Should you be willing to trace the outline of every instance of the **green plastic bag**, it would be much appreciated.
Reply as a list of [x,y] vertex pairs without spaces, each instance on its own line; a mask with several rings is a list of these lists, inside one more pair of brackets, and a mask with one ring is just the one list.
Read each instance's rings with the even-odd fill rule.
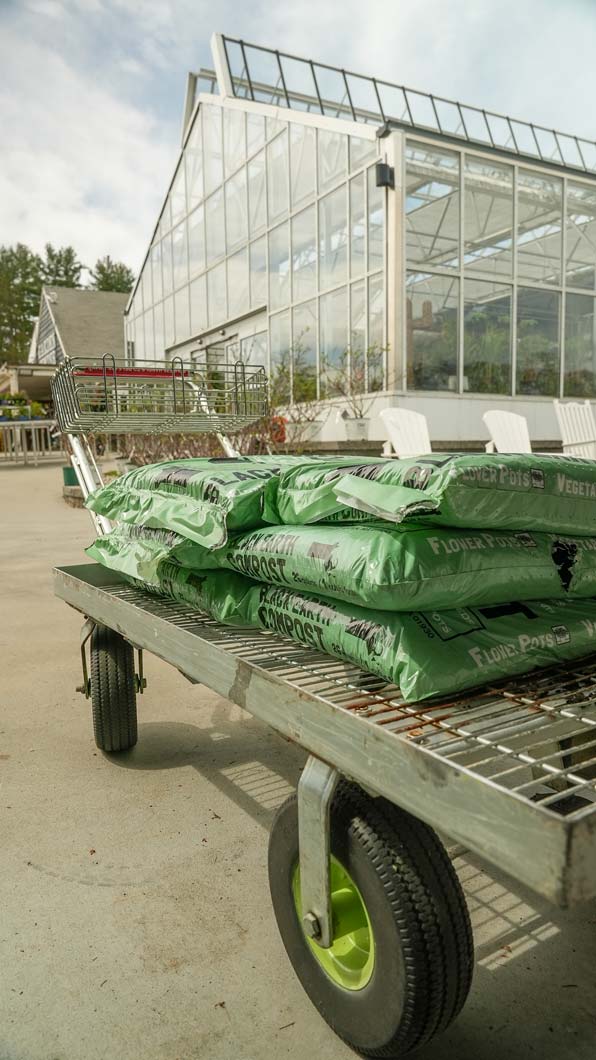
[[107,567],[144,582],[153,583],[158,582],[158,570],[162,562],[169,561],[194,570],[217,569],[219,565],[216,553],[173,531],[140,525],[120,523],[109,533],[98,537],[94,543],[85,550],[87,555]]
[[355,464],[354,458],[305,458],[296,456],[277,455],[230,458],[192,458],[163,462],[136,468],[95,492],[86,500],[86,506],[93,511],[115,521],[132,523],[172,530],[208,548],[218,548],[226,544],[228,532],[252,528],[263,524],[264,493],[267,482],[278,477],[280,471],[292,467],[313,466],[349,469]]
[[343,475],[340,468],[287,468],[266,492],[265,514],[270,521],[292,524],[304,524],[329,519],[350,520],[358,512],[372,518],[398,522],[414,521],[430,525],[566,533],[578,536],[596,536],[596,462],[557,455],[547,456],[528,454],[438,455],[402,460],[386,460],[360,466]]
[[559,537],[545,534],[482,531],[435,528],[391,527],[386,524],[339,526],[321,525],[268,527],[232,538],[221,552],[214,553],[221,563],[257,580],[285,586],[383,610],[403,611],[505,602],[516,596],[537,599],[563,597],[567,594],[596,596],[596,539]]
[[140,587],[175,600],[195,610],[206,613],[221,623],[233,625],[246,626],[256,625],[251,597],[254,592],[254,583],[235,572],[223,571],[209,571],[201,572],[182,567],[175,563],[164,561],[160,564],[157,578],[152,582],[131,579]]
[[362,608],[286,589],[264,586],[250,594],[250,613],[261,627],[281,634],[309,647],[348,661],[399,686],[405,701],[415,701],[438,695],[450,695],[564,660],[571,660],[596,651],[596,603],[595,599],[522,602],[475,608],[395,614]]
[[596,595],[596,538],[580,538],[523,532],[460,531],[453,529],[373,524],[336,527],[324,524],[263,528],[243,534],[231,535],[225,548],[211,551],[172,531],[122,523],[93,543],[85,552],[93,559],[114,570],[150,583],[157,581],[161,564],[166,560],[197,571],[228,568],[255,579],[383,610],[396,611],[463,606],[504,602],[517,594],[530,600],[569,595],[590,596]]

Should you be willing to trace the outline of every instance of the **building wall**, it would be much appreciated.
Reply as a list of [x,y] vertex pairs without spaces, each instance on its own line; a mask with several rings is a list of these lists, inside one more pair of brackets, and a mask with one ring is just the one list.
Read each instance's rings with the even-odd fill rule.
[[382,389],[386,383],[385,356],[385,191],[376,187],[374,164],[379,155],[379,143],[372,130],[364,129],[361,136],[349,136],[342,121],[281,120],[275,108],[203,100],[197,110],[128,313],[127,338],[137,359],[217,345],[227,356],[242,356],[267,367],[275,400],[310,400],[337,392],[347,372],[350,349],[354,368],[370,389]]
[[404,196],[406,291],[404,342],[408,391],[489,394],[501,397],[596,397],[596,182],[537,166],[506,161],[498,156],[409,136],[405,140]]
[[[190,353],[207,347],[223,358],[263,363],[268,370],[274,403],[326,400],[321,410],[324,438],[344,437],[337,410],[346,407],[340,396],[348,381],[376,396],[370,406],[371,437],[383,437],[377,411],[389,404],[406,404],[428,414],[432,438],[459,440],[486,438],[481,412],[500,406],[527,415],[533,439],[557,438],[552,397],[596,397],[596,181],[559,170],[396,130],[379,140],[374,128],[345,120],[294,112],[245,100],[201,96],[186,136],[185,144],[128,311],[126,327],[129,348],[137,359]],[[376,188],[374,162],[387,159],[395,169],[395,190]]]
[[59,339],[47,303],[45,295],[41,295],[40,314],[37,329],[37,337],[35,355],[35,363],[54,364],[61,360],[63,355]]

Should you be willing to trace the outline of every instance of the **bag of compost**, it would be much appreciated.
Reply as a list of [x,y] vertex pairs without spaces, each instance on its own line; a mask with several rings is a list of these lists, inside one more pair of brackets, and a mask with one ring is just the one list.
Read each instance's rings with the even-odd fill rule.
[[343,474],[340,468],[295,467],[284,470],[267,494],[264,511],[268,521],[303,524],[329,519],[351,520],[356,512],[396,523],[411,521],[434,525],[514,530],[547,531],[584,536],[596,535],[596,462],[558,455],[549,456],[528,454],[438,455],[400,460],[387,460],[361,466]]
[[286,589],[263,586],[250,594],[250,614],[258,624],[307,646],[353,663],[399,686],[405,701],[415,701],[437,695],[449,695],[563,660],[569,660],[589,654],[596,649],[596,599],[522,602],[475,608],[394,614],[357,607]]
[[461,530],[377,524],[336,527],[322,523],[317,525],[268,527],[230,538],[227,547],[213,554],[222,565],[259,580],[387,611],[415,611],[429,607],[440,609],[454,606],[499,603],[518,596],[528,599],[548,599],[572,594],[596,596],[596,538],[572,538],[538,533]]
[[263,495],[267,482],[276,478],[282,470],[291,467],[315,466],[348,470],[364,462],[353,458],[305,458],[296,456],[276,455],[229,458],[192,458],[163,462],[136,468],[95,492],[85,501],[88,508],[115,521],[139,524],[172,530],[208,548],[218,548],[225,544],[229,531],[249,529],[263,524]]
[[214,552],[170,530],[131,524],[120,523],[109,533],[100,537],[85,550],[87,555],[109,568],[141,581],[152,583],[157,582],[160,564],[167,561],[195,570],[216,569],[220,566]]
[[221,623],[243,626],[253,626],[257,624],[251,601],[251,595],[254,591],[254,583],[235,572],[223,571],[210,571],[200,572],[191,570],[165,560],[160,565],[157,578],[154,582],[149,582],[132,579],[135,584],[156,594],[166,596],[188,606],[194,610],[205,612]]

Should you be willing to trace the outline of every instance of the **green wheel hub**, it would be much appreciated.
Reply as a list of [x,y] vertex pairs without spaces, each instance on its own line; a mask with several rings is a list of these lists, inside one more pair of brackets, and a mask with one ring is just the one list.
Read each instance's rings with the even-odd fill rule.
[[[375,942],[369,917],[361,893],[351,877],[337,859],[332,856],[330,860],[330,882],[333,934],[333,941],[330,948],[321,947],[316,941],[304,935],[313,954],[329,978],[335,983],[345,989],[354,991],[363,989],[371,979],[375,961]],[[300,882],[300,869],[298,863],[293,873],[292,888],[297,914],[302,924],[302,908]]]

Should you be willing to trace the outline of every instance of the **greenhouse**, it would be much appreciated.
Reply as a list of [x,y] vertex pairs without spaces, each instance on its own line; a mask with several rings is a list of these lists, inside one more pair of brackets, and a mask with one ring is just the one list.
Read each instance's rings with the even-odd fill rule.
[[[398,402],[427,413],[436,438],[459,440],[482,438],[481,413],[496,404],[527,415],[534,438],[556,438],[552,397],[596,397],[596,143],[318,63],[217,35],[212,40],[213,68],[188,76],[180,156],[126,313],[127,350],[136,359],[199,353],[218,361],[242,360],[266,366],[275,405],[322,401],[340,409],[347,393],[366,394],[373,438],[381,436],[374,417],[381,408]],[[328,415],[324,429],[327,439],[343,436],[338,415]]]

